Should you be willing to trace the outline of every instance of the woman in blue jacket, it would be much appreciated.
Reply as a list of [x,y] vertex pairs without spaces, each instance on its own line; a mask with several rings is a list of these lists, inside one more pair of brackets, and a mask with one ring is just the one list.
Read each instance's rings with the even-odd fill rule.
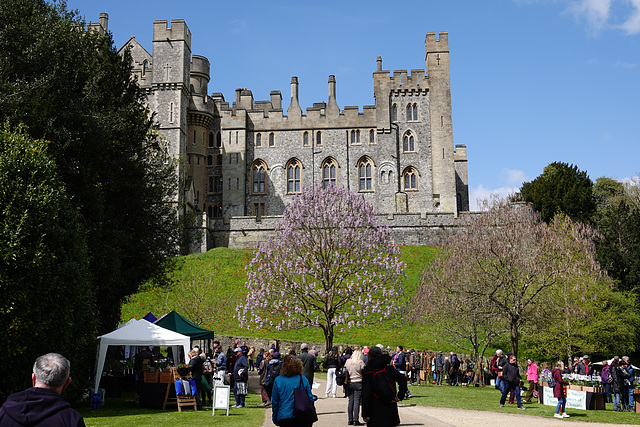
[[315,396],[312,395],[310,386],[307,378],[302,375],[303,369],[302,362],[293,355],[287,355],[284,360],[279,376],[275,379],[272,392],[272,420],[277,426],[284,427],[290,426],[309,427],[313,423],[306,423],[301,420],[294,418],[293,412],[294,404],[294,389],[301,387],[305,389],[310,400],[316,400]]

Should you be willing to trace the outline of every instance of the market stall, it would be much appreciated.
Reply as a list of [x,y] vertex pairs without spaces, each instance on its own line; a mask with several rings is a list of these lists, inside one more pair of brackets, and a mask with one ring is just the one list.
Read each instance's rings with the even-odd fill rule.
[[[179,348],[182,347],[184,356],[189,352],[190,344],[190,338],[186,336],[149,322],[146,320],[137,320],[133,319],[122,327],[110,333],[97,337],[100,340],[98,361],[96,371],[94,389],[94,393],[98,392],[106,357],[107,350],[108,346],[155,346],[172,347],[172,351],[174,355],[180,354]],[[175,361],[176,364],[181,361]]]

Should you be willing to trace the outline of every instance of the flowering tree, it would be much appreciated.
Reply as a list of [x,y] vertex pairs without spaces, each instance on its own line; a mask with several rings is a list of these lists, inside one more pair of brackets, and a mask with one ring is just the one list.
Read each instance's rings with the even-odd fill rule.
[[275,236],[259,246],[247,270],[248,277],[246,285],[249,290],[246,301],[238,307],[237,316],[241,326],[248,328],[274,328],[278,330],[308,327],[320,327],[324,333],[327,350],[332,347],[334,336],[334,327],[342,325],[355,327],[401,316],[405,312],[403,282],[405,265],[400,259],[398,247],[392,242],[389,228],[376,223],[373,207],[344,187],[330,186],[326,188],[307,188],[286,207],[282,220],[276,228]]

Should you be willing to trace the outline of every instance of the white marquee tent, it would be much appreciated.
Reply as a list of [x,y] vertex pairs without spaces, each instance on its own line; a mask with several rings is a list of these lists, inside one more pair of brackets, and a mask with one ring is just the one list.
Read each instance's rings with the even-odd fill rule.
[[173,347],[173,355],[179,355],[179,347],[182,345],[185,357],[188,353],[190,348],[190,337],[185,335],[180,334],[154,324],[146,320],[138,320],[132,319],[123,326],[113,332],[97,337],[100,340],[98,362],[96,370],[94,392],[98,391],[106,356],[108,346],[112,345],[115,346],[127,345],[132,346],[169,346]]

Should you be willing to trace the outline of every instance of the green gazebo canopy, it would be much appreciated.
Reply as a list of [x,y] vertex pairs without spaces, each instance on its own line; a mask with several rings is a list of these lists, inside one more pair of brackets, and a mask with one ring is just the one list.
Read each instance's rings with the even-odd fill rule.
[[214,339],[214,332],[202,328],[193,323],[174,311],[171,312],[162,317],[155,322],[155,324],[162,327],[181,334],[189,336],[193,340]]

